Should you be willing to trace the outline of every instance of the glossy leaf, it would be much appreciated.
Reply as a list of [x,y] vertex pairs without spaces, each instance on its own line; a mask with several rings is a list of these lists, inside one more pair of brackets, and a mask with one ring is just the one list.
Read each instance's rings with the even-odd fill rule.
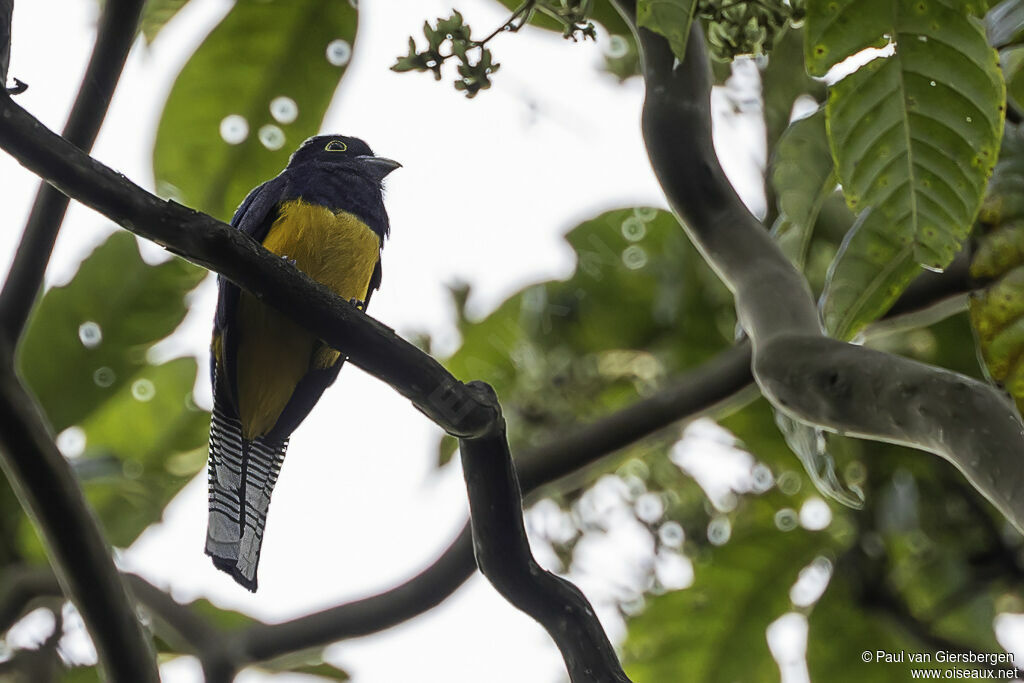
[[[829,136],[843,190],[850,207],[856,211],[872,210],[872,221],[884,221],[891,242],[912,244],[915,261],[936,270],[947,266],[963,243],[978,211],[985,186],[995,161],[1003,123],[1005,91],[994,50],[987,43],[982,25],[970,16],[973,4],[951,0],[870,0],[866,2],[811,2],[808,18],[808,67],[817,75],[864,47],[885,45],[890,36],[895,44],[895,55],[875,59],[831,87],[827,108]],[[902,269],[895,269],[882,292],[902,282]]]
[[285,165],[291,152],[306,138],[317,132],[335,89],[348,64],[356,34],[357,12],[348,1],[293,0],[288,2],[262,2],[258,0],[239,0],[187,63],[174,84],[161,117],[154,152],[154,170],[158,192],[226,220],[251,188],[277,174]]
[[826,331],[833,337],[844,340],[852,339],[866,325],[884,314],[910,282],[921,272],[913,253],[912,236],[907,233],[894,233],[892,225],[881,212],[869,209],[862,212],[844,240],[828,274],[820,305]]
[[667,38],[674,54],[680,60],[685,58],[687,44],[697,4],[696,0],[638,0],[636,9],[638,25],[651,30]]
[[[594,0],[590,15],[591,20],[602,25],[609,33],[631,38],[630,29],[613,5],[611,0]],[[563,25],[545,13],[535,11],[531,20],[531,24],[537,27],[560,32],[564,30]],[[523,0],[497,0],[511,12],[521,6]],[[486,34],[489,30],[482,33]]]
[[776,193],[780,218],[775,229],[776,237],[796,265],[802,269],[818,214],[824,202],[836,189],[837,181],[826,135],[824,110],[820,109],[812,115],[794,122],[788,127],[776,146],[771,175],[772,184]]

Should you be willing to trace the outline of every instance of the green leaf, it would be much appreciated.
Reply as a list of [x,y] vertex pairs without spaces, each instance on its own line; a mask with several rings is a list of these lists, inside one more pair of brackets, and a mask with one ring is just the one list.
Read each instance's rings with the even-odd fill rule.
[[140,21],[140,29],[147,43],[152,43],[163,28],[189,0],[147,0]]
[[872,220],[885,222],[892,242],[912,244],[914,258],[924,266],[938,270],[948,265],[965,240],[978,211],[987,180],[994,165],[1003,124],[1005,91],[995,52],[987,43],[982,25],[970,16],[971,5],[951,0],[811,2],[808,18],[808,65],[812,73],[821,74],[838,61],[869,45],[880,46],[891,36],[895,44],[895,55],[877,58],[832,87],[827,106],[829,136],[843,191],[852,210],[872,209]]
[[323,661],[322,654],[324,650],[317,648],[295,652],[269,661],[260,663],[256,668],[271,673],[289,672],[300,673],[336,681],[346,681],[350,680],[349,674],[343,670]]
[[[824,101],[825,89],[823,83],[809,77],[804,66],[804,31],[790,26],[782,30],[767,56],[767,64],[761,68],[762,93],[768,148],[771,157],[775,156],[774,148],[782,134],[789,126],[794,104],[798,97],[805,95],[819,102]],[[723,64],[715,59],[712,66]]]
[[[83,474],[83,486],[88,500],[103,522],[109,539],[115,546],[126,547],[150,524],[159,519],[167,503],[205,464],[209,414],[197,408],[191,399],[198,368],[195,360],[190,357],[177,359],[158,366],[148,366],[134,376],[130,385],[123,386],[79,424],[85,435],[85,451],[75,463]],[[100,466],[89,468],[90,462]],[[97,473],[90,477],[90,469]]]
[[837,181],[826,135],[824,110],[820,109],[812,115],[794,122],[788,127],[776,146],[771,176],[773,186],[777,195],[780,220],[774,232],[798,267],[803,268],[817,216],[824,202],[836,189]]
[[187,311],[185,295],[203,279],[207,272],[176,257],[155,267],[148,265],[141,258],[135,238],[126,232],[116,232],[83,262],[71,283],[48,291],[33,312],[19,350],[18,363],[20,372],[46,413],[56,433],[80,421],[129,382],[134,374],[146,365],[145,353],[149,346],[168,335],[181,323]]
[[[912,675],[911,670],[932,669],[944,670],[959,668],[952,665],[940,663],[918,664],[907,662],[877,661],[874,654],[879,650],[890,653],[934,653],[936,648],[931,644],[914,638],[900,627],[897,620],[865,608],[865,601],[841,574],[834,578],[822,599],[814,608],[809,620],[807,662],[811,680],[833,683],[861,683],[866,680],[875,683],[903,683],[919,676]],[[872,654],[869,661],[862,660],[863,652]]]
[[[613,5],[611,0],[594,0],[590,13],[590,20],[602,24],[609,33],[625,36],[631,35],[631,30]],[[534,11],[532,16],[530,24],[537,27],[562,33],[564,29],[563,25],[545,13]],[[500,4],[513,11],[522,5],[522,0],[498,0]]]
[[345,671],[325,662],[320,663],[299,666],[288,670],[297,673],[305,674],[318,677],[329,680],[340,681],[348,681],[352,677]]
[[[71,460],[89,501],[99,515],[113,545],[128,546],[147,526],[160,518],[164,506],[204,464],[208,416],[191,402],[198,366],[193,358],[182,358],[156,366],[146,363],[147,349],[178,327],[186,312],[185,296],[207,272],[176,258],[153,267],[142,261],[134,236],[118,231],[84,261],[70,284],[47,291],[32,315],[19,355],[20,372],[44,409],[56,433],[77,425],[85,442],[82,454]],[[31,552],[37,547],[30,534],[22,536]]]
[[1024,409],[1024,190],[1024,131],[1018,126],[1007,126],[1001,153],[982,212],[983,222],[988,229],[980,239],[971,266],[972,277],[991,282],[987,287],[970,298],[969,307],[971,321],[980,354],[990,378],[1004,386],[1016,400],[1019,409]]
[[635,683],[663,683],[667,681],[699,681],[703,683],[764,682],[778,683],[780,672],[767,646],[765,631],[770,623],[792,609],[789,592],[800,571],[819,556],[832,554],[836,545],[827,532],[812,533],[799,529],[787,532],[778,531],[771,522],[773,512],[763,500],[757,500],[757,517],[740,524],[724,546],[711,549],[707,561],[695,565],[695,581],[690,588],[650,598],[644,613],[629,622],[628,636],[623,648],[623,658],[627,672]]
[[637,26],[647,28],[667,38],[672,49],[677,58],[681,60],[685,58],[687,43],[697,4],[695,0],[637,0]]
[[[226,220],[251,188],[277,174],[285,165],[292,150],[318,130],[335,89],[346,68],[356,34],[357,12],[349,2],[309,0],[282,2],[239,0],[187,63],[172,88],[159,125],[154,152],[154,172],[159,193]],[[240,116],[249,133],[239,144],[229,144],[221,137],[221,127],[227,116]],[[271,102],[278,102],[278,116],[271,115]]]
[[914,257],[911,234],[893,234],[892,225],[880,211],[870,209],[862,212],[846,237],[830,269],[820,303],[825,328],[829,335],[842,340],[852,339],[865,325],[882,316],[921,270]]
[[448,434],[442,434],[438,443],[438,452],[437,465],[440,467],[449,463],[459,447],[459,440]]

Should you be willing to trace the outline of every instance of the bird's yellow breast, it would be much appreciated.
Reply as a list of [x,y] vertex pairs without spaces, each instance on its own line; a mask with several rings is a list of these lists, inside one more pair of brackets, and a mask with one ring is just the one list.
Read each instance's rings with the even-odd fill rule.
[[[249,439],[266,434],[276,423],[302,377],[313,367],[330,367],[338,360],[338,352],[324,347],[318,339],[286,317],[243,292],[240,298],[237,318],[239,329],[236,373],[240,416],[245,438]],[[298,268],[345,299],[365,300],[381,246],[379,237],[353,214],[295,200],[284,203],[263,244],[270,251],[294,262]]]

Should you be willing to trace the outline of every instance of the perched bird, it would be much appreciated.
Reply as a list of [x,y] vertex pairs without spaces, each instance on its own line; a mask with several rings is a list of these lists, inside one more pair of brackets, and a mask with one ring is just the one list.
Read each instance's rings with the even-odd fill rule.
[[[250,591],[257,590],[257,568],[270,497],[282,464],[290,435],[309,413],[327,386],[334,382],[345,359],[338,352],[282,314],[221,277],[211,350],[211,368],[214,404],[211,422],[209,458],[209,513],[206,552],[217,566]],[[302,144],[279,175],[249,192],[230,223],[361,309],[381,282],[380,252],[390,229],[382,198],[382,179],[401,164],[375,155],[361,139],[339,136],[315,136]]]

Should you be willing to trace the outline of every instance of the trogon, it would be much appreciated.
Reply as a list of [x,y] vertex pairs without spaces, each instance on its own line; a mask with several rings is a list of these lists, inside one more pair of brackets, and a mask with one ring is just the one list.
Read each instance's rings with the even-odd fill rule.
[[[211,370],[214,404],[211,421],[209,459],[209,512],[206,551],[216,565],[250,591],[257,590],[257,570],[270,497],[280,471],[290,436],[311,410],[327,386],[334,382],[345,359],[335,350],[283,314],[221,277],[211,350]],[[282,173],[251,191],[234,214],[231,224],[355,305],[363,309],[381,282],[380,252],[390,228],[382,197],[382,180],[400,164],[374,155],[367,144],[358,138],[329,135],[310,138],[294,152]]]

